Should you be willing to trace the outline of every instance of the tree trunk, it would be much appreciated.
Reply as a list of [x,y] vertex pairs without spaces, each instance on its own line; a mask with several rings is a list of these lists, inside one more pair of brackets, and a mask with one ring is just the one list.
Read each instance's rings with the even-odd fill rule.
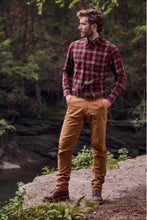
[[25,24],[24,29],[23,42],[23,46],[22,47],[24,52],[26,49],[26,40],[27,36],[28,22],[28,5],[26,5],[25,10]]
[[0,3],[1,15],[3,22],[3,30],[6,38],[8,38],[9,37],[7,27],[7,23],[5,17],[5,13],[3,1],[4,0],[0,0]]

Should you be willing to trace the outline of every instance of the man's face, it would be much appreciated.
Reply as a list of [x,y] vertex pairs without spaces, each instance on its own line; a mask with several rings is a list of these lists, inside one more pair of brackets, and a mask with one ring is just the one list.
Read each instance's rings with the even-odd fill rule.
[[93,23],[92,26],[90,23],[89,25],[88,18],[89,17],[81,17],[79,21],[78,31],[79,30],[81,34],[81,37],[87,37],[88,39],[93,36],[94,31],[93,27]]

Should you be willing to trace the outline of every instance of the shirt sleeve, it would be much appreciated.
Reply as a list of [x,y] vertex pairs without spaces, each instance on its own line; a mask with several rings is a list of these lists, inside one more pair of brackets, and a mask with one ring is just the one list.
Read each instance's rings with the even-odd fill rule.
[[124,71],[122,63],[120,59],[120,56],[119,51],[117,47],[114,47],[114,48],[111,54],[110,65],[110,70],[114,76],[114,84],[112,88],[111,92],[107,98],[111,103],[113,103],[121,91],[124,85],[124,84],[126,77],[125,71]]
[[62,82],[63,92],[63,96],[66,97],[66,96],[71,94],[72,82],[74,67],[73,54],[72,50],[73,44],[71,43],[68,49],[68,51],[65,63],[63,70]]

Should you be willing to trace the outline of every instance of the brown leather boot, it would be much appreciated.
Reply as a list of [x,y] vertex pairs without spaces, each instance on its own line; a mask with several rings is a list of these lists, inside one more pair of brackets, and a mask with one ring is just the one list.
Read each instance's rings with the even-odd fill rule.
[[68,191],[64,191],[57,189],[55,189],[47,195],[44,196],[44,201],[48,200],[49,201],[51,202],[56,201],[61,201],[62,200],[63,201],[67,199],[69,199],[69,195]]
[[103,202],[103,199],[101,195],[101,191],[99,190],[92,190],[92,199],[94,202],[98,202],[99,204],[103,204],[104,200]]

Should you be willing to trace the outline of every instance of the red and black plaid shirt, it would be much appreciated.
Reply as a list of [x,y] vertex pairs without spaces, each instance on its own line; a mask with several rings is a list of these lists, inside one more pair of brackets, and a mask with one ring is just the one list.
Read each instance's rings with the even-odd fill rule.
[[88,41],[87,38],[84,38],[71,43],[69,47],[66,60],[65,65],[63,69],[63,79],[62,81],[64,97],[75,92],[98,93],[105,97],[106,91],[106,80],[109,76],[111,71],[114,76],[114,84],[110,93],[107,98],[111,103],[116,99],[123,87],[125,79],[125,74],[120,58],[119,52],[117,47],[113,44],[101,37],[92,42]]

